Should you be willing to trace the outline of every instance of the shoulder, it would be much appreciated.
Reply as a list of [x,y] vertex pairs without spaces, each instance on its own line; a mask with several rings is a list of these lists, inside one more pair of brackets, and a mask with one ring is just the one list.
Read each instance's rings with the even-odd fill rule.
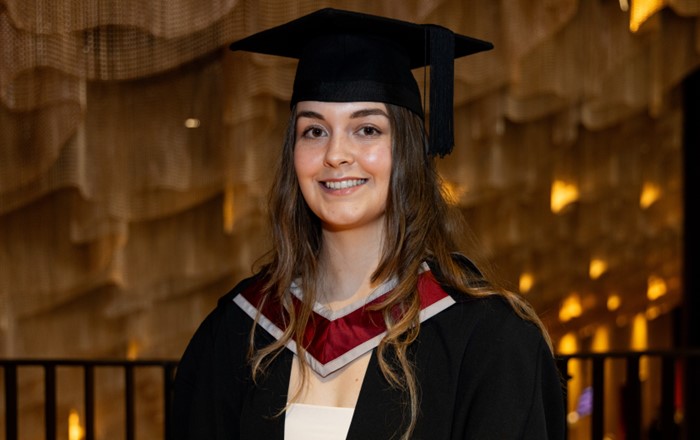
[[462,352],[468,357],[471,352],[477,360],[488,356],[497,359],[528,358],[533,359],[534,354],[543,349],[549,350],[542,331],[536,324],[518,314],[513,306],[503,294],[482,290],[478,295],[466,293],[448,286],[442,286],[443,290],[454,300],[454,304],[421,324],[421,332],[425,331],[446,342],[454,349]]
[[495,293],[482,296],[473,296],[445,286],[444,290],[455,300],[455,304],[437,317],[449,321],[452,331],[463,335],[467,333],[475,337],[479,337],[495,343],[504,343],[508,341],[517,341],[532,340],[537,343],[542,336],[541,330],[533,323],[518,315],[506,298],[499,294]]
[[234,301],[235,297],[256,285],[261,278],[259,274],[257,274],[242,280],[234,287],[224,295],[219,298],[215,306],[201,323],[190,341],[190,348],[213,344],[217,341],[225,340],[248,334],[252,325],[252,321]]
[[228,292],[217,300],[217,308],[226,307],[230,306],[233,303],[233,299],[240,294],[247,292],[251,293],[259,289],[259,288],[264,282],[264,277],[260,272],[242,280]]

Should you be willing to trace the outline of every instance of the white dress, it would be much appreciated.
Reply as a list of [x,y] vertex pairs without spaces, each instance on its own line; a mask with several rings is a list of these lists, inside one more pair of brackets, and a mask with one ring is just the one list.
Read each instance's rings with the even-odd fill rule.
[[354,411],[354,408],[335,407],[294,403],[290,404],[285,414],[285,429],[284,440],[345,440],[347,436]]

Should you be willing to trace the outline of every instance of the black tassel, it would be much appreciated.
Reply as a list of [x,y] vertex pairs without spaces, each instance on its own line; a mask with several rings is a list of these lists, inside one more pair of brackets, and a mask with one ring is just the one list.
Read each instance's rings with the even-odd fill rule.
[[430,86],[429,131],[429,155],[443,157],[451,152],[454,146],[453,113],[454,63],[454,32],[440,26],[429,25]]

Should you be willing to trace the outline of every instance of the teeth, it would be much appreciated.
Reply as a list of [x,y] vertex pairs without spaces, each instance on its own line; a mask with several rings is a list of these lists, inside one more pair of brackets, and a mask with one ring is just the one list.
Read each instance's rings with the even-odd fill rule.
[[365,183],[368,179],[352,179],[348,180],[329,182],[323,182],[327,188],[336,190],[340,189],[344,189],[360,185]]

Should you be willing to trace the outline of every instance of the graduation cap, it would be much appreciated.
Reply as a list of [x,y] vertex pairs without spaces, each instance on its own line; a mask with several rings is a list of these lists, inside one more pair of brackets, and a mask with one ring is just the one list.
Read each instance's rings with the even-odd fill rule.
[[327,8],[315,12],[287,23],[255,34],[231,44],[229,49],[295,58],[299,60],[290,105],[307,100],[339,102],[374,101],[402,106],[424,118],[423,106],[419,88],[410,70],[427,66],[431,66],[430,91],[430,117],[429,154],[443,156],[450,153],[454,144],[453,115],[454,59],[494,48],[492,43],[454,33],[448,29],[437,25],[412,23],[378,16]]

